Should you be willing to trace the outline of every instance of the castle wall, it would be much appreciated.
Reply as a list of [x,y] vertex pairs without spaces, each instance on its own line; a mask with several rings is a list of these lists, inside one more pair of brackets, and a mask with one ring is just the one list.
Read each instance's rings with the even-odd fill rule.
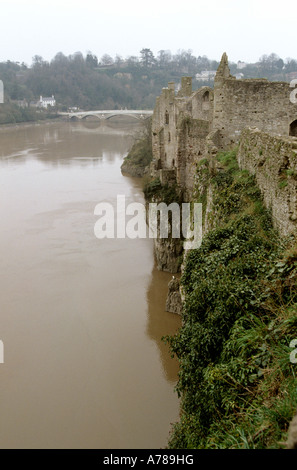
[[[163,184],[171,184],[173,181],[183,187],[188,194],[193,186],[195,167],[197,160],[203,153],[205,149],[205,139],[211,129],[211,124],[213,113],[213,90],[209,87],[204,87],[192,93],[192,81],[191,77],[183,77],[181,83],[181,88],[177,95],[175,95],[175,86],[172,82],[168,84],[168,88],[164,88],[161,95],[157,98],[152,121],[153,160],[152,171],[153,176],[159,176]],[[185,122],[189,123],[185,126]]]
[[275,225],[283,236],[296,232],[297,228],[297,138],[272,135],[261,131],[258,129],[246,129],[242,132],[238,155],[238,162],[240,167],[247,170],[256,177],[257,184],[262,192],[263,198],[266,206],[271,209],[273,218]]
[[290,124],[297,119],[297,105],[290,102],[290,95],[292,91],[289,83],[283,82],[270,82],[264,79],[251,79],[237,80],[231,76],[229,69],[226,55],[224,54],[215,79],[214,88],[214,105],[213,128],[221,131],[225,145],[238,141],[242,130],[246,127],[257,127],[262,130],[280,135],[289,135],[290,129]]
[[191,117],[186,116],[181,119],[178,126],[177,141],[177,159],[176,164],[177,170],[176,177],[176,181],[179,186],[183,188],[184,196],[185,201],[190,200],[195,181],[196,168],[198,161],[206,157],[206,138],[210,131],[210,125],[209,121],[189,118]]
[[165,168],[169,169],[174,166],[176,135],[176,108],[174,88],[164,88],[160,97],[157,98],[152,120],[152,135],[153,157],[157,165],[158,169]]
[[194,119],[198,119],[210,122],[210,127],[213,119],[214,95],[213,89],[206,87],[201,87],[198,91],[194,92],[191,98],[190,107],[191,105],[191,115]]
[[171,81],[156,101],[152,124],[153,138],[153,151],[152,176],[159,176],[163,184],[178,184],[183,191],[184,200],[190,200],[195,181],[196,166],[199,161],[227,148],[232,143],[240,143],[239,164],[255,175],[266,205],[271,208],[276,225],[283,235],[296,230],[297,210],[297,170],[296,165],[297,139],[293,137],[289,138],[289,134],[297,136],[297,106],[289,101],[292,90],[289,83],[281,82],[271,82],[261,79],[236,80],[230,73],[227,55],[223,54],[215,79],[214,90],[208,87],[203,87],[193,93],[191,76],[182,78],[180,91],[175,95],[175,85]]

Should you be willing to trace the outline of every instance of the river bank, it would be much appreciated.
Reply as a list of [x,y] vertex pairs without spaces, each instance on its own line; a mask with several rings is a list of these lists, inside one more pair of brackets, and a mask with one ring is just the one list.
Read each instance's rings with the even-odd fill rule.
[[30,121],[14,123],[10,123],[0,124],[0,132],[3,132],[20,128],[39,126],[44,125],[56,124],[58,122],[66,122],[64,118],[60,117],[56,117],[56,118],[41,120],[34,121]]

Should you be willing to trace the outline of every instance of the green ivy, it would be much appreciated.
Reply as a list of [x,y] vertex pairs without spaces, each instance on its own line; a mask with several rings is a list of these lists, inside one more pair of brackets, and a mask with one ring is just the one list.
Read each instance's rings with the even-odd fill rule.
[[297,256],[296,239],[281,240],[273,228],[270,214],[263,205],[259,191],[252,176],[239,170],[236,160],[236,152],[221,153],[218,158],[225,169],[214,176],[209,176],[209,184],[213,184],[214,196],[214,209],[217,219],[217,227],[204,237],[201,247],[188,253],[181,281],[185,297],[182,318],[182,327],[176,335],[163,338],[169,343],[172,355],[176,355],[180,364],[179,378],[176,390],[181,400],[181,418],[173,427],[169,442],[169,448],[254,448],[281,447],[280,441],[285,440],[289,423],[297,408],[297,385],[294,366],[289,360],[289,344],[291,339],[297,338]]
[[176,184],[170,184],[172,185],[167,184],[163,185],[158,177],[153,179],[145,182],[143,190],[145,198],[149,202],[153,200],[156,202],[163,202],[168,205],[174,202],[181,203],[182,201],[182,196]]

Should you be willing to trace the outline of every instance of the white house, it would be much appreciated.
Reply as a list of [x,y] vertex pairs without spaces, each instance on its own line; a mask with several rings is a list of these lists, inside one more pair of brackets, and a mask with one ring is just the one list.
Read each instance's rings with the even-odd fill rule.
[[195,77],[197,81],[201,81],[214,80],[215,74],[216,76],[216,71],[201,71],[201,73],[197,73],[195,76]]
[[237,65],[237,69],[239,69],[239,70],[244,68],[248,65],[246,63],[242,61],[238,61]]
[[53,97],[44,97],[40,96],[39,105],[39,107],[47,108],[49,106],[54,106],[56,105],[56,101],[54,97],[54,95],[51,96]]

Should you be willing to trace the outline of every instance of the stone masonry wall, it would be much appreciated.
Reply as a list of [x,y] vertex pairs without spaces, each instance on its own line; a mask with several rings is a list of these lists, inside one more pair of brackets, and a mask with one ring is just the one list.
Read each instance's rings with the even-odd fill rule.
[[157,98],[152,121],[152,143],[153,157],[158,167],[157,169],[166,168],[172,168],[172,163],[174,159],[176,138],[175,105],[174,101],[175,101],[174,87],[172,88],[164,88],[160,97]]
[[188,108],[191,114],[194,119],[206,120],[212,123],[213,117],[213,113],[214,95],[213,90],[209,87],[205,86],[194,92],[192,96],[188,103]]
[[173,82],[168,83],[168,88],[163,88],[161,95],[157,98],[152,121],[153,162],[151,166],[151,173],[154,178],[158,176],[163,184],[170,184],[177,183],[184,191],[185,197],[189,199],[193,186],[196,163],[205,151],[206,137],[212,129],[213,103],[214,99],[213,90],[209,87],[204,87],[192,93],[192,77],[182,77],[181,88],[176,96],[175,91],[175,86]]
[[290,101],[290,95],[292,91],[289,83],[283,82],[270,82],[265,79],[250,79],[236,80],[230,73],[227,56],[224,54],[217,72],[214,85],[214,107],[213,128],[221,131],[223,136],[225,146],[229,143],[238,142],[242,130],[247,127],[258,127],[260,130],[281,135],[289,135],[290,128],[290,124],[297,119],[297,106]]
[[214,122],[216,127],[221,129],[235,141],[238,140],[239,133],[243,128],[248,127],[255,126],[262,130],[282,135],[289,135],[290,123],[297,118],[297,106],[290,102],[290,94],[291,90],[288,83],[284,83],[280,82],[274,83],[262,80],[241,80],[227,79],[219,89],[215,91],[215,95],[222,93],[222,98],[219,106],[216,102]]
[[[182,77],[180,91],[175,94],[175,84],[171,81],[157,99],[152,121],[153,159],[151,166],[151,176],[160,178],[162,184],[176,184],[182,189],[184,201],[190,200],[195,178],[196,166],[200,159],[207,158],[210,162],[218,150],[227,150],[230,145],[240,142],[239,161],[240,165],[255,174],[259,185],[263,193],[265,204],[272,208],[272,212],[281,233],[285,234],[296,230],[296,144],[296,139],[288,135],[297,136],[297,105],[289,101],[292,90],[288,82],[270,82],[264,79],[250,79],[238,80],[231,75],[226,54],[224,52],[216,74],[213,91],[210,87],[204,87],[192,92],[192,77]],[[248,128],[257,128],[257,130],[244,130]]]
[[207,121],[197,119],[193,119],[187,116],[182,116],[178,125],[177,142],[177,149],[176,168],[177,166],[176,180],[177,184],[183,189],[183,196],[185,201],[191,200],[192,191],[194,186],[197,163],[206,156],[206,137],[208,136],[210,129],[210,123]]
[[271,209],[275,225],[283,236],[297,232],[297,138],[271,135],[254,128],[255,129],[245,129],[242,133],[238,155],[238,161],[240,168],[245,169],[255,175],[257,183],[262,193],[264,201],[266,206]]

